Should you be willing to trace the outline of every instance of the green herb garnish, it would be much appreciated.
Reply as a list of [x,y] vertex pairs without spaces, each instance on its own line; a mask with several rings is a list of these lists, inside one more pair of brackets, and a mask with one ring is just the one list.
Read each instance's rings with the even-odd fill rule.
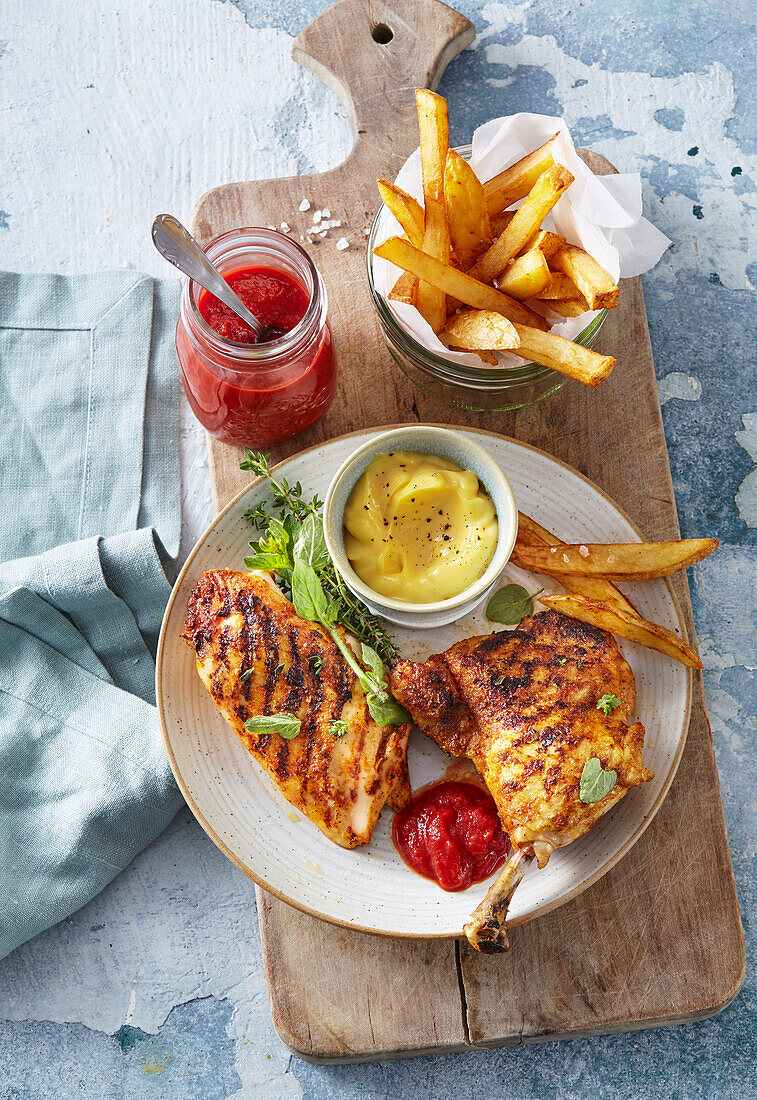
[[348,725],[346,721],[333,719],[328,722],[328,730],[335,738],[340,739],[344,737],[348,732]]
[[568,658],[564,656],[558,658],[558,663],[560,666],[564,666],[567,662]]
[[245,721],[245,727],[248,732],[264,735],[269,735],[275,733],[288,740],[294,738],[301,730],[301,721],[296,715],[289,713],[281,713],[267,716],[255,716]]
[[617,698],[614,694],[604,694],[597,702],[596,709],[601,710],[607,717],[616,708],[621,705],[621,700]]
[[520,623],[522,619],[533,614],[533,600],[544,590],[542,589],[533,594],[529,594],[523,586],[516,584],[509,584],[496,592],[487,603],[486,615],[489,620],[513,626]]
[[284,669],[284,663],[279,663],[274,670],[274,676],[278,676]]
[[327,553],[320,514],[324,503],[316,496],[306,501],[300,482],[291,486],[285,478],[277,479],[271,470],[270,455],[254,453],[246,447],[240,469],[251,472],[267,482],[271,493],[271,504],[248,510],[245,515],[262,537],[251,543],[253,554],[243,559],[247,569],[272,570],[286,596],[290,596],[295,556],[315,570],[325,593],[332,618],[359,640],[368,644],[377,651],[387,666],[392,667],[400,657],[396,647],[376,616],[347,589]]
[[[268,515],[262,506],[245,514],[265,536],[252,544],[253,554],[243,560],[248,569],[271,569],[290,596],[296,612],[303,619],[319,623],[330,635],[366,693],[366,700],[371,716],[380,725],[402,724],[410,720],[409,714],[389,693],[384,662],[393,663],[398,655],[395,647],[373,616],[349,595],[327,552],[320,509],[322,505],[316,496],[310,503],[304,500],[301,484],[290,486],[285,479],[277,481],[270,470],[270,456],[254,453],[245,447],[245,458],[240,464],[241,469],[250,470],[267,480],[271,488],[274,506],[284,511],[281,517]],[[361,656],[363,668],[337,628],[338,623],[357,637],[362,645]]]
[[241,674],[240,679],[243,683],[249,681],[252,675],[253,669],[249,667],[245,672]]
[[598,757],[592,757],[586,761],[581,775],[579,795],[580,801],[586,804],[596,803],[602,799],[613,789],[617,782],[617,772],[613,770],[604,770]]
[[312,654],[308,659],[312,667],[315,674],[317,674],[322,670],[323,664],[323,659],[321,655],[317,654]]

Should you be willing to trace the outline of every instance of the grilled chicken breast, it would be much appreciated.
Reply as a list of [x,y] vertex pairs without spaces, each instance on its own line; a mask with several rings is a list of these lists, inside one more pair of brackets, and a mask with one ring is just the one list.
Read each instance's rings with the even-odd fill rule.
[[[369,715],[364,691],[328,633],[317,624],[301,620],[268,574],[215,570],[202,574],[189,599],[184,638],[195,649],[198,673],[224,718],[292,805],[298,808],[334,842],[348,849],[368,842],[383,805],[401,808],[409,796],[406,755],[409,727],[379,727]],[[301,731],[289,741],[276,733],[263,735],[247,732],[245,722],[254,715],[271,715],[289,711],[301,719]],[[330,719],[347,721],[348,731],[341,739],[328,730]]]
[[[640,723],[625,724],[635,702],[635,681],[611,634],[550,610],[526,619],[518,629],[465,640],[421,665],[401,660],[390,675],[392,691],[421,729],[451,755],[470,757],[486,782],[513,846],[532,850],[543,867],[553,850],[581,836],[631,787],[653,777],[642,763],[644,728]],[[587,759],[597,756],[604,768],[617,771],[618,783],[602,801],[588,805],[579,800],[580,777]],[[597,701],[605,694],[615,695],[621,702],[608,716],[597,708]]]

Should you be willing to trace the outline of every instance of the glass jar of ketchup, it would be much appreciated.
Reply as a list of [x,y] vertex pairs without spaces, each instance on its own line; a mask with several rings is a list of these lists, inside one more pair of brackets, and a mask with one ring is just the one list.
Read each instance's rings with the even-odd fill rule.
[[327,295],[321,276],[307,254],[293,241],[279,232],[258,228],[242,228],[218,236],[205,248],[206,254],[262,324],[278,330],[280,335],[258,343],[251,328],[191,279],[185,282],[176,334],[176,345],[184,388],[195,416],[212,435],[227,442],[258,448],[282,442],[308,429],[329,408],[336,390],[336,363],[327,315]]

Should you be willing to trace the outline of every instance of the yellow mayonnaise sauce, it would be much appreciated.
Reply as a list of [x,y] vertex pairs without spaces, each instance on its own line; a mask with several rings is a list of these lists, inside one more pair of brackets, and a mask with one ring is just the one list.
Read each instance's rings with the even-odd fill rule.
[[378,594],[409,603],[433,603],[459,595],[482,576],[492,560],[498,540],[498,524],[495,506],[475,474],[439,457],[404,452],[377,455],[355,485],[344,511],[345,547],[350,563],[361,580]]

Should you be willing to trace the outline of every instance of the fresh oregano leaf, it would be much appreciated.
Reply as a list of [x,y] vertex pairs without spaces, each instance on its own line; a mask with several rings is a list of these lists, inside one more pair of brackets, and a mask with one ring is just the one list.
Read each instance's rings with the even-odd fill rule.
[[399,703],[386,693],[382,693],[382,695],[374,694],[367,695],[368,708],[372,718],[381,726],[405,724],[411,720],[409,713]]
[[340,739],[344,737],[348,732],[348,725],[346,721],[333,719],[328,722],[328,730],[335,738]]
[[243,559],[245,567],[250,570],[258,570],[279,572],[283,569],[291,568],[291,563],[287,557],[278,553],[258,552],[250,556],[247,556]]
[[512,626],[520,623],[523,618],[533,613],[533,600],[542,590],[532,595],[522,586],[517,584],[509,584],[498,590],[489,600],[486,610],[486,615],[489,620]]
[[301,721],[296,715],[289,713],[281,713],[276,715],[260,716],[255,716],[245,721],[245,727],[248,732],[264,735],[277,734],[288,740],[294,738],[301,730]]
[[312,567],[316,572],[320,572],[328,563],[330,559],[326,545],[323,527],[323,521],[320,515],[309,513],[304,519],[294,546],[294,559],[304,561]]
[[322,621],[326,612],[328,602],[321,583],[314,569],[305,561],[298,559],[295,564],[292,576],[292,599],[296,612],[300,617],[309,621]]
[[604,694],[597,702],[596,709],[601,710],[607,717],[616,708],[621,705],[621,700],[613,694]]
[[362,643],[361,648],[361,655],[363,664],[374,674],[379,685],[384,683],[386,674],[384,664],[380,656],[375,649],[366,643]]
[[602,799],[613,789],[617,782],[617,772],[613,770],[604,770],[598,757],[592,757],[586,761],[581,775],[579,795],[580,801],[586,804],[596,803]]

